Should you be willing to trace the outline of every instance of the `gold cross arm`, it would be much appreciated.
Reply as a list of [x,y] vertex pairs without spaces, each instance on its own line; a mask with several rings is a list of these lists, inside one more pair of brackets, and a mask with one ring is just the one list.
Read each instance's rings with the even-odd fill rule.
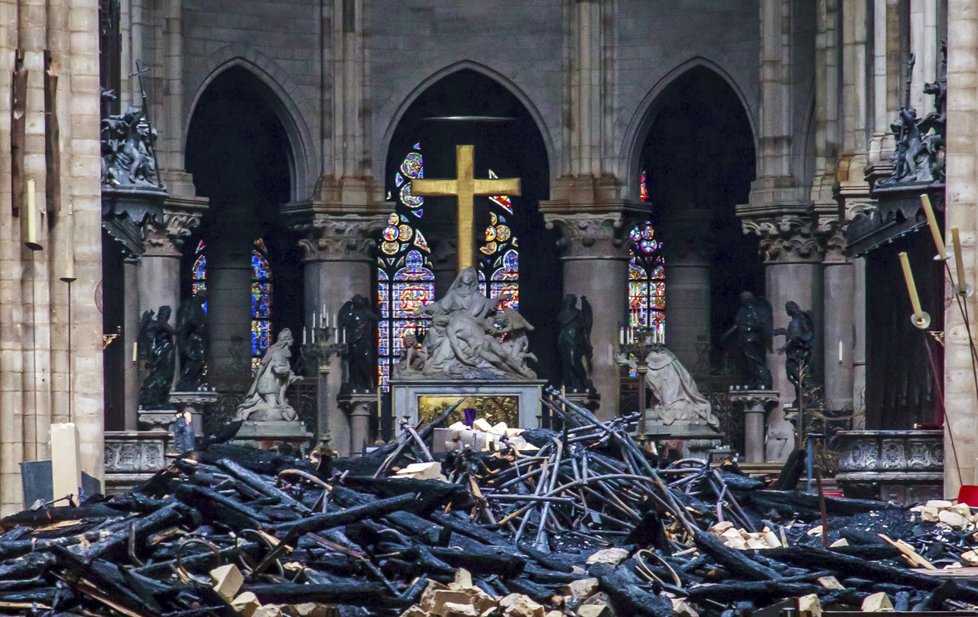
[[457,261],[459,272],[474,265],[475,255],[474,228],[474,196],[493,196],[497,195],[520,196],[520,178],[478,179],[474,178],[474,145],[456,145],[456,179],[417,179],[412,182],[411,192],[415,195],[424,196],[453,196],[457,197],[458,219]]

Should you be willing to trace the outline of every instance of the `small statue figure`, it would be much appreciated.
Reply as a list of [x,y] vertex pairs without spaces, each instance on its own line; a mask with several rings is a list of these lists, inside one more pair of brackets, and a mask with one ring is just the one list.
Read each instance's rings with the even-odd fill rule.
[[778,350],[779,353],[784,353],[786,357],[786,371],[789,382],[794,385],[796,392],[796,402],[801,394],[811,386],[811,360],[815,331],[814,321],[810,312],[801,310],[797,303],[790,301],[785,304],[786,311],[790,318],[787,328],[781,328],[774,330],[772,334],[785,336],[785,345]]
[[584,364],[584,358],[591,359],[593,352],[589,339],[593,323],[593,315],[591,307],[586,297],[581,296],[581,308],[577,309],[577,297],[573,294],[566,294],[561,309],[556,318],[559,329],[557,340],[557,346],[561,372],[561,383],[566,391],[585,391],[591,387]]
[[111,188],[138,186],[145,187],[160,188],[153,151],[157,137],[157,133],[146,120],[144,111],[137,109],[132,109],[122,115],[111,115],[101,121],[102,184]]
[[192,422],[192,414],[188,411],[184,411],[175,413],[175,419],[172,425],[171,429],[173,436],[173,450],[178,453],[184,453],[195,449],[195,442],[196,434]]
[[183,392],[196,391],[203,385],[207,354],[206,343],[206,313],[205,308],[206,298],[204,293],[200,293],[185,301],[178,312],[177,345],[179,351],[181,365],[180,378],[176,387],[177,391]]
[[769,390],[773,387],[773,380],[770,370],[767,366],[767,353],[771,348],[773,320],[773,309],[767,300],[748,291],[740,293],[741,305],[735,317],[735,324],[722,336],[725,339],[736,332],[737,336],[736,341],[744,362],[748,380],[747,384],[750,389]]
[[400,377],[419,372],[423,369],[424,361],[424,355],[419,347],[419,343],[418,336],[415,330],[411,329],[405,331],[403,338],[403,347],[401,359],[394,368],[394,377]]
[[286,328],[280,332],[276,342],[269,346],[261,361],[255,378],[235,416],[235,420],[256,421],[294,421],[297,415],[285,396],[288,386],[302,378],[291,371],[291,355],[290,346],[294,343],[290,329]]
[[176,352],[174,345],[174,330],[168,322],[171,314],[171,307],[164,305],[159,308],[158,313],[154,319],[154,311],[148,310],[143,313],[139,336],[144,352],[147,356],[146,364],[148,373],[141,386],[139,396],[139,406],[144,409],[158,409],[164,407],[167,403],[175,372]]
[[[654,345],[645,358],[647,369],[645,376],[645,385],[651,391],[655,401],[651,408],[660,423],[671,426],[677,423],[702,422],[717,432],[720,427],[718,418],[712,413],[711,403],[700,392],[692,376],[672,351],[661,345]],[[615,360],[620,364],[630,366],[633,370],[637,370],[636,361],[619,353]]]
[[342,306],[338,315],[338,327],[342,329],[344,338],[347,344],[348,374],[346,385],[354,391],[372,391],[376,389],[377,363],[375,344],[378,317],[371,308],[369,300],[358,293]]

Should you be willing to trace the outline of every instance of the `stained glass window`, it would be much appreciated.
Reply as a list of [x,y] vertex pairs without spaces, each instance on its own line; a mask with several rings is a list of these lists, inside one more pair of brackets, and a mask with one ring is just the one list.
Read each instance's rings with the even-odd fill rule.
[[[251,362],[252,374],[256,372],[262,356],[270,344],[271,336],[272,276],[267,257],[267,250],[263,241],[260,239],[255,242],[251,260],[252,274],[251,299]],[[207,270],[206,243],[201,239],[195,252],[195,260],[192,267],[191,278],[191,291],[193,295],[206,291]],[[203,307],[207,311],[207,302]]]
[[[666,307],[664,262],[661,242],[655,238],[655,230],[650,221],[635,227],[630,232],[631,245],[628,278],[628,291],[629,325],[649,327],[664,336]],[[644,202],[650,202],[646,173],[643,171],[640,177],[640,199]]]
[[377,276],[378,282],[377,303],[380,320],[378,324],[378,375],[381,386],[387,390],[392,368],[399,360],[404,348],[405,336],[410,332],[420,339],[430,320],[413,316],[414,310],[434,300],[434,275],[430,267],[430,249],[421,227],[424,211],[424,198],[411,193],[412,180],[424,177],[424,162],[419,143],[415,145],[402,161],[394,176],[394,190],[391,197],[396,201],[394,211],[388,216],[388,224],[381,234]]
[[[490,201],[490,220],[485,230],[483,243],[480,249],[480,280],[489,280],[488,292],[489,298],[497,298],[504,295],[510,298],[501,304],[507,308],[519,309],[519,265],[518,240],[512,230],[510,220],[513,214],[513,202],[510,196],[491,196]],[[493,171],[489,169],[489,177],[494,180],[497,176]],[[487,291],[483,284],[483,292]]]
[[251,361],[253,374],[257,371],[261,358],[271,341],[272,276],[267,257],[267,250],[262,239],[255,241],[255,247],[252,252],[251,264],[252,268],[251,307],[251,351],[252,357]]

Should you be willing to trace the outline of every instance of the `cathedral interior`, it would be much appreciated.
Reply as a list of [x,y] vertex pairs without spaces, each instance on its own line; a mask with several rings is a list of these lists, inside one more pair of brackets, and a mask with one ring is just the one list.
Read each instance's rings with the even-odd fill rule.
[[[478,416],[486,427],[478,443],[494,452],[488,427],[520,441],[519,430],[576,431],[571,419],[629,435],[615,455],[668,464],[734,464],[748,476],[771,477],[797,467],[803,492],[910,505],[964,498],[978,483],[978,364],[974,328],[978,218],[978,2],[974,0],[569,0],[424,2],[417,0],[0,0],[5,105],[0,203],[0,515],[64,497],[122,494],[180,466],[180,453],[221,441],[350,462],[441,434],[432,419],[467,434]],[[420,446],[419,462],[446,453],[439,436]],[[549,513],[543,512],[536,533],[539,547]]]

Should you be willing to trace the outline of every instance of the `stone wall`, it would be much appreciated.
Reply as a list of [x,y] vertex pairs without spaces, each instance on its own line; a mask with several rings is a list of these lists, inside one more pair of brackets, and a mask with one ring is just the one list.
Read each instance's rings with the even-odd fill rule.
[[[100,287],[101,259],[99,150],[98,16],[96,3],[84,0],[68,0],[48,6],[38,2],[4,0],[0,2],[0,86],[5,94],[0,99],[0,176],[7,180],[0,185],[0,513],[6,514],[23,508],[19,462],[49,458],[50,423],[73,420],[78,427],[82,470],[100,478],[102,474],[102,399]],[[61,209],[43,215],[39,228],[39,252],[24,247],[22,231],[26,211],[13,215],[14,191],[23,191],[25,186],[11,186],[11,78],[19,48],[27,74],[24,180],[35,180],[38,208],[44,210],[46,188],[56,186]],[[48,174],[45,153],[45,56],[51,58],[47,69],[58,74],[55,112],[59,125],[60,177]],[[62,280],[72,262],[76,279],[70,286]],[[71,295],[70,349],[68,313],[69,288]]]
[[[948,109],[946,201],[947,207],[947,225],[960,227],[966,273],[972,285],[976,285],[975,238],[978,231],[978,70],[975,63],[978,58],[978,8],[972,0],[948,0]],[[954,438],[954,449],[945,430],[945,494],[954,498],[960,484],[976,484],[975,464],[978,451],[978,411],[967,332],[956,304],[951,301],[945,310],[945,397],[948,427]],[[966,299],[972,316],[978,314],[977,295]],[[960,477],[955,466],[955,452],[960,468]]]

